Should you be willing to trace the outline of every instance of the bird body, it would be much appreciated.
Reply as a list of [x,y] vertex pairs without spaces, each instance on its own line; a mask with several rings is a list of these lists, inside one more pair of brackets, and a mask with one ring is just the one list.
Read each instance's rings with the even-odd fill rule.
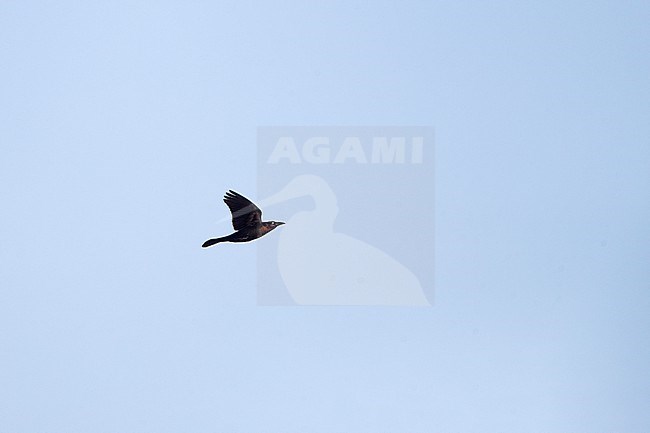
[[235,191],[229,190],[224,197],[224,201],[229,208],[232,214],[232,224],[235,232],[227,236],[209,239],[201,247],[206,248],[221,242],[235,242],[233,243],[248,242],[260,238],[285,222],[267,221],[261,221],[262,212],[256,205],[246,198]]

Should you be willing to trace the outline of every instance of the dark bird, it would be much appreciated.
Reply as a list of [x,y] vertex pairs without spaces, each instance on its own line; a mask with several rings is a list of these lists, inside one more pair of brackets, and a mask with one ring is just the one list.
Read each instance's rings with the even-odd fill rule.
[[224,201],[229,208],[232,214],[232,224],[235,232],[227,236],[210,239],[203,243],[202,247],[206,248],[221,242],[247,242],[261,237],[273,230],[279,226],[285,224],[284,222],[266,221],[261,221],[262,212],[256,205],[246,198],[234,191],[230,190],[224,195]]

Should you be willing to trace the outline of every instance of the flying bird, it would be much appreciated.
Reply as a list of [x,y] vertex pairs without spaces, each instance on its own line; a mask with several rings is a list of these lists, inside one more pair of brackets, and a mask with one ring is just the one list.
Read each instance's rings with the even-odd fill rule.
[[254,240],[263,236],[281,225],[285,224],[284,222],[266,221],[261,221],[262,212],[256,205],[246,198],[235,191],[229,190],[224,197],[224,202],[229,208],[232,214],[232,224],[235,232],[227,236],[209,239],[203,243],[202,247],[206,248],[221,242],[248,242]]

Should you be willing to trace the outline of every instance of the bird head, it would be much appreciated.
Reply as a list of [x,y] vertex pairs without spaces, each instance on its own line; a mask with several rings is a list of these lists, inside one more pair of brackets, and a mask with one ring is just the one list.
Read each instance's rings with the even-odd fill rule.
[[284,222],[272,221],[267,221],[262,223],[263,227],[268,231],[270,231],[276,228],[281,225],[285,224]]

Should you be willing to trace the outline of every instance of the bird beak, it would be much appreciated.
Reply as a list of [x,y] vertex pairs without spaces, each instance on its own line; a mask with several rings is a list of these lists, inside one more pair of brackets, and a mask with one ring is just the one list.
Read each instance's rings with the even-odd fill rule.
[[278,225],[283,225],[286,223],[284,222],[277,222]]

